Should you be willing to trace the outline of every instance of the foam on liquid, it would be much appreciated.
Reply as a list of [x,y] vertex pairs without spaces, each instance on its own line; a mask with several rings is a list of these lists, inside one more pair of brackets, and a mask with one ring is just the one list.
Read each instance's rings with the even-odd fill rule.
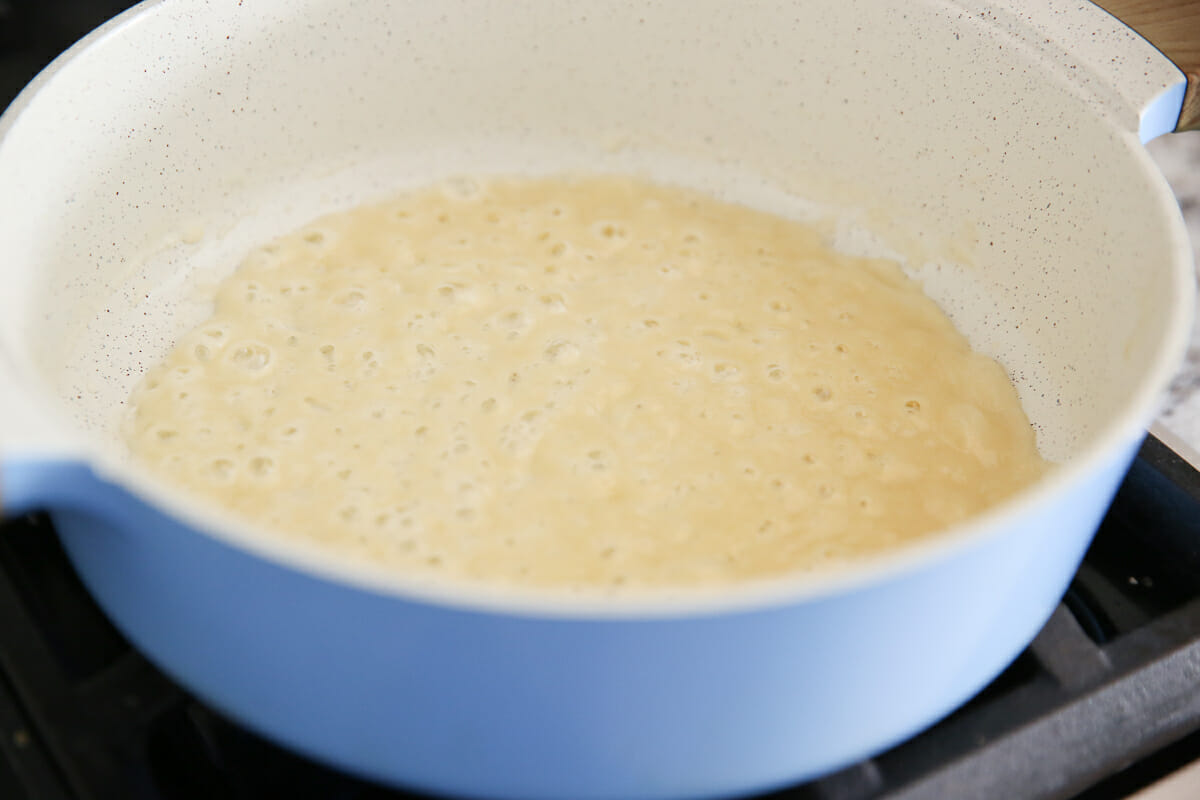
[[409,572],[536,586],[655,586],[709,585],[808,570],[888,548],[960,521],[1031,483],[1044,471],[1029,423],[1001,366],[972,350],[946,317],[894,263],[839,255],[805,225],[684,190],[614,176],[454,181],[322,219],[255,252],[220,287],[211,319],[186,337],[135,389],[124,435],[134,455],[175,483],[274,529]]

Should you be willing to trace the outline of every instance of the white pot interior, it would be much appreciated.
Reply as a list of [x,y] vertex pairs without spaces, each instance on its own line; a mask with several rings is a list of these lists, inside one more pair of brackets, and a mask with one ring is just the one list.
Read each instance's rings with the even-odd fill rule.
[[317,215],[452,173],[627,169],[823,221],[843,247],[893,251],[979,348],[1001,360],[1015,380],[1046,457],[1065,460],[1133,412],[1140,414],[1176,356],[1186,313],[1186,238],[1169,194],[1137,143],[1136,126],[1090,73],[1061,68],[1062,49],[1035,49],[1003,21],[937,2],[773,3],[517,3],[271,2],[211,4],[183,0],[149,5],[111,27],[49,77],[0,141],[0,237],[3,247],[0,344],[86,428],[115,442],[115,421],[132,384],[207,309],[186,299],[233,268],[246,250]]

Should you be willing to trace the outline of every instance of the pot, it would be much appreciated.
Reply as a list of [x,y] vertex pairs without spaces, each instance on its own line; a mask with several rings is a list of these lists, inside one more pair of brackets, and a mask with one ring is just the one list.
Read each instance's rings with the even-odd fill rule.
[[[1032,12],[1015,0],[694,3],[392,2],[150,0],[94,32],[40,75],[0,120],[0,276],[0,490],[6,514],[47,507],[79,575],[118,627],[165,672],[243,724],[304,754],[385,783],[441,793],[501,798],[712,798],[782,786],[832,770],[895,744],[945,715],[995,677],[1039,630],[1066,588],[1186,346],[1193,299],[1192,259],[1179,210],[1140,142],[1200,117],[1184,106],[1187,78],[1152,45],[1094,5],[1055,2]],[[698,591],[607,597],[451,585],[390,574],[266,532],[200,504],[128,460],[115,435],[120,407],[134,382],[206,309],[188,299],[255,245],[318,215],[449,174],[478,171],[541,172],[572,168],[636,171],[752,203],[788,204],[825,220],[841,248],[894,254],[977,347],[1007,366],[1047,457],[1061,463],[1030,490],[948,532],[836,572]],[[1188,15],[1178,10],[1171,25],[1144,18],[1143,29],[1174,36]]]

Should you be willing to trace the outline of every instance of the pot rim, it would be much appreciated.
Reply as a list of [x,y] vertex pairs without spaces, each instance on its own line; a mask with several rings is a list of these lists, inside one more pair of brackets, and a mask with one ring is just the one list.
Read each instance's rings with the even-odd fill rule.
[[[331,557],[329,548],[280,535],[226,511],[213,508],[162,481],[147,468],[129,462],[65,417],[51,392],[29,366],[0,342],[0,362],[7,355],[22,389],[51,426],[78,434],[78,448],[64,462],[80,460],[100,477],[196,532],[246,553],[321,580],[410,602],[427,603],[481,613],[590,620],[681,618],[756,611],[825,599],[908,577],[952,559],[1006,534],[1016,523],[1039,515],[1125,455],[1142,437],[1187,348],[1196,298],[1192,246],[1172,191],[1133,131],[1120,130],[1098,110],[1092,122],[1108,127],[1128,141],[1130,154],[1154,187],[1156,208],[1149,212],[1166,218],[1170,238],[1172,302],[1164,311],[1166,332],[1141,383],[1131,392],[1120,413],[1112,417],[1076,456],[1007,500],[937,534],[813,574],[803,573],[745,581],[715,587],[642,589],[619,592],[598,588],[579,591],[494,585],[483,582],[409,575],[346,557]],[[148,0],[106,22],[62,54],[28,84],[0,118],[0,140],[45,83],[93,42],[132,22],[164,0]],[[8,469],[45,458],[24,454],[12,459]]]

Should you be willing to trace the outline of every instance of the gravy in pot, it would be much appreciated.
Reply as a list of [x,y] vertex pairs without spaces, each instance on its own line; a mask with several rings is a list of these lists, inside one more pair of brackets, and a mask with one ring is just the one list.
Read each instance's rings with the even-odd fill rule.
[[840,255],[801,223],[678,189],[621,176],[458,180],[328,217],[255,251],[219,288],[212,317],[185,338],[135,389],[124,435],[134,455],[173,482],[289,536],[307,537],[404,571],[443,574],[448,578],[552,587],[712,585],[814,569],[888,548],[959,522],[1033,482],[1045,469],[1028,422],[1003,368],[971,349],[949,320],[893,262]]

